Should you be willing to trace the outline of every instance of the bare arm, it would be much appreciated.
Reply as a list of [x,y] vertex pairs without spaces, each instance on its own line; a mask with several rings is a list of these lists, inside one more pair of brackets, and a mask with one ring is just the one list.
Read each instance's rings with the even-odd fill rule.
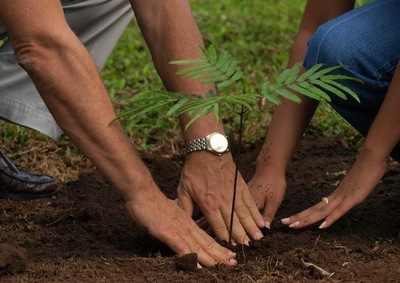
[[84,154],[88,156],[101,172],[122,194],[126,199],[128,212],[139,224],[147,228],[149,233],[166,243],[178,254],[193,252],[198,253],[200,263],[207,266],[212,265],[216,262],[223,262],[228,265],[235,264],[232,253],[218,244],[196,225],[172,200],[168,200],[161,192],[153,180],[150,173],[141,161],[118,123],[108,125],[115,115],[111,102],[89,54],[67,24],[59,1],[47,0],[28,1],[20,0],[1,0],[0,5],[0,20],[7,30],[19,63],[28,73],[58,124]]
[[383,176],[387,167],[387,161],[391,151],[400,140],[400,129],[392,125],[396,125],[400,118],[400,114],[398,110],[400,106],[400,69],[398,64],[391,84],[380,109],[370,129],[355,163],[339,185],[327,198],[329,200],[327,204],[320,202],[313,206],[297,214],[290,217],[285,223],[294,228],[302,228],[306,226],[311,225],[321,220],[325,220],[321,223],[320,228],[328,228],[336,221],[351,209],[362,202],[371,192],[376,186]]
[[[283,199],[286,190],[285,173],[287,165],[295,148],[311,119],[318,105],[317,101],[299,94],[302,100],[300,104],[287,100],[283,99],[282,104],[276,107],[273,114],[272,120],[268,128],[266,138],[257,160],[257,166],[255,175],[249,184],[253,196],[257,203],[258,208],[263,210],[264,219],[270,223],[273,219],[275,214]],[[354,4],[354,0],[338,0],[330,1],[308,0],[297,35],[291,51],[288,66],[291,67],[296,63],[303,61],[306,53],[308,41],[320,25],[329,20],[353,8]]]
[[[211,89],[215,91],[214,85],[203,85],[198,81],[194,81],[177,76],[176,72],[182,67],[168,64],[172,60],[201,58],[198,46],[203,46],[202,38],[190,8],[189,1],[177,0],[162,1],[156,0],[149,0],[145,1],[131,0],[140,27],[151,52],[155,65],[167,89],[171,91],[176,91],[205,96],[205,92]],[[178,189],[178,203],[188,214],[192,214],[193,202],[197,203],[211,225],[219,240],[228,240],[228,228],[230,220],[230,211],[233,195],[233,182],[235,167],[230,152],[218,157],[208,152],[201,151],[191,153],[186,157],[185,164]],[[239,175],[239,180],[233,238],[237,243],[246,243],[250,240],[247,233],[254,239],[260,239],[262,234],[258,227],[264,227],[264,222],[243,179]],[[199,138],[215,132],[225,132],[213,113],[199,119],[187,130],[183,130],[183,139],[187,141]],[[189,120],[188,115],[181,115],[180,119],[182,130]]]

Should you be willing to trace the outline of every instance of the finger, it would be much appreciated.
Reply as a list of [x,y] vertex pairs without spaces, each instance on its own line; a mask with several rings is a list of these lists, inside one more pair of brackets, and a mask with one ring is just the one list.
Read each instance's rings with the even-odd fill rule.
[[198,256],[198,261],[201,266],[209,267],[219,263],[229,266],[233,266],[237,263],[235,259],[236,254],[225,248],[216,243],[212,238],[206,235],[206,237],[197,232],[197,237],[185,236],[180,237],[179,235],[175,234],[171,237],[167,238],[159,238],[165,243],[176,253],[180,256],[191,253],[196,253]]
[[214,210],[216,211],[208,212],[205,216],[211,228],[218,240],[228,241],[229,237],[229,235],[227,223],[230,223],[228,222],[226,223],[220,211],[218,210]]
[[271,229],[271,224],[273,221],[275,217],[277,211],[279,207],[279,205],[271,204],[269,204],[265,206],[262,214],[265,222],[265,228]]
[[189,195],[185,193],[181,193],[177,199],[175,200],[180,208],[189,216],[191,217],[193,214],[193,201],[190,195]]
[[264,228],[266,224],[263,216],[260,212],[249,190],[245,189],[243,192],[243,201],[248,210],[249,210],[251,217],[259,228]]
[[[246,205],[242,202],[238,201],[236,207],[235,206],[235,211],[238,217],[239,222],[243,227],[245,232],[246,230],[252,239],[257,240],[259,240],[264,236],[253,218],[251,213]],[[258,213],[260,217],[262,225],[263,228],[265,224],[265,223],[257,207],[256,208]]]
[[299,229],[313,224],[323,219],[331,213],[335,208],[337,204],[337,200],[335,203],[331,202],[327,204],[320,202],[309,208],[295,215],[290,216],[289,218],[285,218],[281,220],[282,223],[289,226],[291,228]]
[[[239,219],[236,212],[237,210],[237,206],[235,206],[235,211],[233,214],[233,220],[231,216],[232,214],[232,210],[227,207],[223,207],[222,210],[222,215],[226,224],[227,229],[232,226],[231,236],[233,240],[237,243],[248,245],[249,245],[250,239],[247,235],[246,231],[239,220]],[[247,217],[250,217],[250,214],[247,210]],[[253,221],[253,225],[258,229],[258,228]],[[240,211],[240,206],[239,209]]]
[[[191,237],[187,240],[189,240],[188,245],[191,247],[195,247],[194,249],[192,248],[192,252],[196,252],[198,255],[199,263],[204,266],[209,266],[213,265],[217,263],[222,263],[228,266],[236,265],[236,259],[235,261],[236,254],[228,249],[223,247],[217,243],[208,235],[203,231],[199,233],[193,229],[191,229]],[[199,243],[199,245],[196,244]]]
[[218,263],[221,263],[228,266],[232,266],[236,264],[235,258],[236,254],[224,247],[223,247],[216,242],[203,230],[199,229],[193,220],[184,215],[183,213],[174,221],[169,223],[169,229],[175,232],[169,233],[161,233],[160,230],[153,230],[149,232],[161,241],[168,245],[174,252],[181,256],[190,253],[197,253],[200,265],[205,266],[211,266]]
[[343,201],[339,203],[333,211],[326,217],[325,221],[321,223],[322,224],[318,227],[321,229],[325,229],[329,227],[349,211],[355,206],[359,204],[358,202],[355,202],[349,199],[344,199]]

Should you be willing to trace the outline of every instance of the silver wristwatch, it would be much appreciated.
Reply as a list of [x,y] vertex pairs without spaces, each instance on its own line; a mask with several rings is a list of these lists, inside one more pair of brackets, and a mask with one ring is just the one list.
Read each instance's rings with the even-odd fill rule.
[[222,134],[217,132],[208,135],[204,137],[186,142],[185,145],[185,154],[187,154],[191,152],[196,151],[206,150],[219,156],[228,151],[229,151],[229,146],[228,141],[225,135]]

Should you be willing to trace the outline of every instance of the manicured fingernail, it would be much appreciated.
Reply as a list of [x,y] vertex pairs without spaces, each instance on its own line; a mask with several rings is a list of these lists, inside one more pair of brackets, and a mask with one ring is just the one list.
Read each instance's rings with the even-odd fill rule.
[[259,239],[263,238],[263,234],[259,232],[258,232],[254,234],[254,239],[257,240],[261,240]]
[[296,227],[299,223],[300,225],[300,221],[297,221],[289,225],[290,228]]
[[289,222],[290,221],[290,217],[286,218],[281,219],[281,222]]
[[271,225],[269,221],[265,221],[264,227],[268,229],[270,229],[270,227]]
[[323,227],[326,225],[326,221],[324,221],[324,223],[323,221],[319,227],[319,229],[325,228]]
[[202,267],[198,262],[197,265],[197,269],[202,269]]
[[234,259],[229,259],[229,263],[235,265],[237,264],[237,261]]

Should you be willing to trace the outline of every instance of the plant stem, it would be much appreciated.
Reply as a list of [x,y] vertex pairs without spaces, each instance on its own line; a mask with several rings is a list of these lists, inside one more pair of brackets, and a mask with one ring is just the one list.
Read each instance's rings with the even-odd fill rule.
[[239,171],[240,151],[242,141],[243,125],[244,109],[243,105],[241,106],[240,117],[239,131],[238,144],[238,148],[236,153],[235,162],[236,167],[235,170],[234,182],[233,195],[232,205],[230,222],[229,233],[229,238],[228,243],[230,247],[232,243],[233,223],[235,211],[234,211],[236,199],[237,183],[238,175]]

